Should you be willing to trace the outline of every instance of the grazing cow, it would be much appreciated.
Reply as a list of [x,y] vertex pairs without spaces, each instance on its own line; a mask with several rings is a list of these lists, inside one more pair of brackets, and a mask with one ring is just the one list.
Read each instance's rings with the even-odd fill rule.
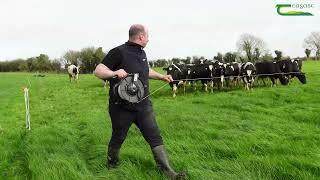
[[256,72],[258,76],[258,78],[263,80],[263,81],[265,85],[264,78],[265,78],[269,77],[272,82],[272,86],[274,86],[276,84],[276,80],[279,79],[282,85],[287,85],[289,80],[288,79],[281,70],[279,66],[276,62],[264,61],[263,62],[259,62],[255,63]]
[[251,86],[251,89],[254,82],[256,72],[255,67],[252,62],[247,62],[243,64],[242,63],[241,70],[241,75],[246,89],[249,90],[250,88]]
[[69,65],[68,67],[68,71],[70,82],[71,82],[72,78],[75,82],[76,81],[78,80],[79,68],[81,67],[77,66],[76,66],[72,64],[73,65]]
[[191,72],[191,67],[193,66],[189,65],[182,64],[180,65],[173,64],[166,68],[162,68],[168,73],[166,74],[171,75],[174,81],[169,83],[173,91],[173,97],[177,96],[176,95],[177,90],[178,86],[182,84],[184,88],[184,92],[185,92],[185,88],[187,80],[185,79],[189,79]]
[[287,77],[290,78],[290,77],[292,78],[297,77],[302,84],[306,84],[306,77],[304,73],[299,70],[299,63],[293,60],[280,60],[282,61],[278,61],[277,63],[279,66],[282,72],[284,72]]
[[235,86],[239,81],[240,80],[240,76],[241,64],[237,62],[233,62],[231,63],[227,63],[225,68],[225,72],[224,75],[225,73],[226,84],[229,88],[230,85],[230,81],[232,81]]

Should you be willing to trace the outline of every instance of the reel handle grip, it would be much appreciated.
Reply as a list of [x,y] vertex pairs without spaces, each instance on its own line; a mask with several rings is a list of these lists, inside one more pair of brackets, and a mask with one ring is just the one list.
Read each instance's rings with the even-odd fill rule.
[[[107,79],[103,79],[105,80],[109,80],[108,81],[113,79],[117,79],[119,77],[116,75]],[[136,74],[134,73],[128,73],[127,76],[134,76]]]
[[119,76],[116,75],[114,76],[113,76],[109,78],[103,79],[105,81],[109,81],[113,79],[115,79]]

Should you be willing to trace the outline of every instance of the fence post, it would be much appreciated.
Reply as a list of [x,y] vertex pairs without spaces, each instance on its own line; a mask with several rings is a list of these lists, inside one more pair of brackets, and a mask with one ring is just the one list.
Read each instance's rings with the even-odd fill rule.
[[26,128],[29,130],[31,130],[30,119],[29,104],[29,95],[28,90],[29,92],[28,88],[24,88],[24,94],[25,102],[26,114],[25,112],[26,120]]

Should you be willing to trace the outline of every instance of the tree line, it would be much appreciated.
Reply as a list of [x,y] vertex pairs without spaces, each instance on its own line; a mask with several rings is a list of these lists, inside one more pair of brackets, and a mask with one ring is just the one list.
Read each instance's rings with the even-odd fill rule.
[[[251,61],[249,62],[264,61],[277,61],[283,59],[291,59],[291,57],[283,55],[282,51],[278,50],[274,51],[276,57],[273,57],[265,42],[261,38],[254,36],[250,34],[242,34],[237,42],[236,41],[237,51],[235,52],[228,52],[224,54],[218,52],[216,56],[209,60],[215,60],[226,63],[231,62],[246,62]],[[320,60],[320,32],[312,32],[309,36],[304,39],[303,46],[305,48],[304,52],[306,56],[301,59],[307,59]],[[150,63],[151,66],[158,67],[162,67],[172,63],[182,63],[187,64],[192,63],[197,64],[203,61],[208,60],[201,56],[202,57],[196,56],[191,57],[179,58],[175,58],[167,60],[163,59],[159,59]],[[314,56],[312,58],[311,55],[313,52]]]
[[[38,56],[32,57],[25,59],[17,59],[9,61],[0,61],[0,72],[20,71],[33,72],[47,72],[51,71],[58,72],[62,72],[68,65],[73,64],[81,67],[81,73],[92,73],[97,65],[100,63],[106,54],[101,47],[97,48],[93,47],[87,47],[78,51],[74,50],[70,50],[64,53],[61,58],[55,59],[49,59],[49,56],[45,54],[41,54]],[[274,58],[268,49],[266,43],[260,38],[250,34],[242,34],[236,43],[237,51],[233,52],[231,51],[224,54],[220,53],[208,60],[215,60],[226,63],[235,61],[240,62],[248,62],[246,61],[254,62],[262,60],[279,60],[285,58],[291,58],[283,55],[282,51],[278,50],[274,51],[276,57]],[[303,46],[306,59],[320,60],[320,32],[313,32],[304,39]],[[187,64],[194,63],[196,64],[201,62],[207,60],[204,56],[189,56],[185,58],[160,59],[148,61],[151,67],[162,67],[172,63],[183,63]]]
[[64,72],[68,65],[73,64],[81,66],[81,73],[92,73],[97,65],[101,62],[105,55],[101,47],[97,48],[93,47],[89,47],[79,50],[81,51],[70,50],[64,53],[62,57],[58,59],[49,59],[49,56],[45,54],[41,54],[38,56],[32,57],[25,59],[18,59],[7,61],[0,62],[0,72],[11,72],[15,71],[36,72]]

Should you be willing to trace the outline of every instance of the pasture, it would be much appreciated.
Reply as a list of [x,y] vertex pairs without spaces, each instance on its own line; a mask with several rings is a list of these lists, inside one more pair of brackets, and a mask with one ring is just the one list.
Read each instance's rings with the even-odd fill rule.
[[[159,127],[169,154],[172,166],[179,170],[185,170],[188,174],[190,179],[320,179],[320,62],[304,62],[302,70],[307,74],[307,84],[303,85],[296,79],[287,86],[280,85],[276,87],[264,86],[254,87],[253,91],[245,91],[243,87],[230,90],[216,90],[212,93],[202,91],[200,87],[195,91],[189,87],[185,95],[179,92],[176,98],[172,98],[170,87],[166,86],[151,96]],[[105,169],[106,145],[111,135],[111,125],[107,110],[107,103],[108,93],[103,87],[102,81],[90,74],[80,74],[78,83],[70,82],[67,74],[48,74],[44,77],[35,77],[29,73],[0,73],[0,179],[16,178],[21,179],[165,179],[156,168],[150,149],[137,128],[133,125],[130,130],[120,152],[121,164],[119,168],[111,170]],[[31,132],[25,129],[25,109],[22,86],[30,86],[30,98]],[[163,82],[151,80],[150,92],[162,86]]]

